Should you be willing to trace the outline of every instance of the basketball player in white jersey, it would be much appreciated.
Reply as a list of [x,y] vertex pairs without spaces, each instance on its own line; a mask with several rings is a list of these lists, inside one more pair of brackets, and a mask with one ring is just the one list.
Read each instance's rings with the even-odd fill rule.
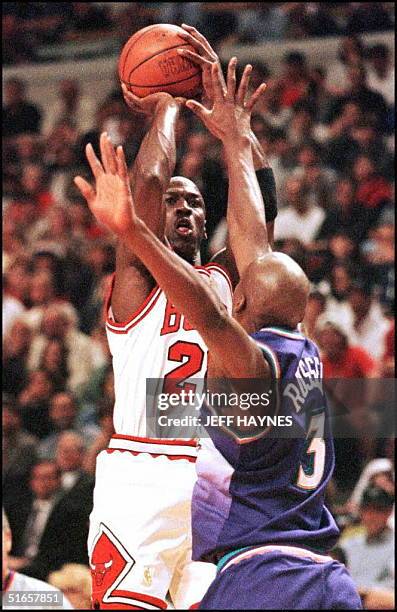
[[[146,378],[164,378],[165,390],[171,390],[175,379],[203,378],[206,371],[207,348],[200,336],[173,307],[144,266],[124,245],[120,235],[116,259],[116,272],[107,308],[107,333],[112,354],[115,379],[114,435],[107,450],[98,455],[93,511],[90,520],[89,551],[93,580],[93,607],[99,609],[163,609],[167,607],[165,599],[169,590],[176,609],[186,609],[200,601],[213,578],[215,570],[211,565],[191,562],[190,504],[192,491],[196,478],[194,462],[197,454],[197,441],[182,439],[168,440],[148,437],[146,426]],[[133,188],[136,211],[154,233],[163,240],[165,234],[172,249],[197,269],[191,272],[206,276],[229,311],[233,292],[227,274],[218,265],[198,266],[200,241],[205,237],[205,208],[202,196],[194,183],[181,177],[171,177],[175,162],[175,123],[182,104],[165,93],[145,98],[145,105],[154,107],[154,118],[134,165]],[[121,194],[113,148],[105,133],[100,142],[102,164],[96,157],[91,146],[87,146],[87,157],[96,180],[95,190],[79,176],[75,183],[89,202],[108,208]]]

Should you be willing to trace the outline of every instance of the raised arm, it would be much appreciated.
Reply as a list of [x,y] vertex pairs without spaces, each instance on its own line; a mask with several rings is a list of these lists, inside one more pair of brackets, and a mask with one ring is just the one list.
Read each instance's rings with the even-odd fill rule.
[[[125,89],[122,89],[127,103],[134,110],[147,116],[151,121],[150,127],[142,142],[132,170],[133,182],[133,194],[139,215],[156,235],[162,239],[164,232],[163,193],[167,188],[175,166],[176,156],[175,125],[183,103],[164,93],[154,94],[142,99],[137,98]],[[123,322],[129,319],[133,313],[143,302],[155,284],[153,277],[123,241],[118,240],[116,251],[116,270],[114,287],[111,300],[113,315],[116,321]],[[81,181],[78,184],[85,198],[84,185]],[[102,137],[101,152],[103,158],[104,152]],[[111,194],[106,194],[105,197],[111,200]],[[102,197],[101,192],[97,190],[98,197]]]
[[[214,92],[211,66],[216,63],[219,67],[222,89],[226,93],[226,85],[222,73],[219,57],[204,36],[193,27],[183,24],[185,34],[182,35],[189,44],[195,48],[196,53],[183,48],[179,49],[178,53],[199,65],[202,70],[203,92],[202,104],[208,108],[212,108],[214,101]],[[277,215],[277,199],[274,175],[261,145],[251,128],[249,134],[255,171],[264,203],[269,245],[273,246],[274,236],[274,222]],[[239,277],[229,240],[227,240],[227,246],[214,256],[213,260],[225,266],[228,271],[234,285],[238,283]]]
[[210,111],[194,100],[187,101],[186,106],[196,113],[211,132],[223,142],[228,170],[229,188],[227,218],[230,244],[240,276],[250,263],[270,250],[263,199],[254,168],[250,132],[250,119],[253,106],[266,87],[262,84],[246,101],[251,66],[246,66],[238,89],[236,92],[236,57],[229,62],[226,91],[222,85],[221,69],[217,63],[212,64],[211,70],[214,92],[214,105]]
[[107,190],[115,195],[112,201],[105,202],[104,198],[97,198],[93,189],[88,195],[87,200],[91,210],[99,222],[115,233],[124,244],[140,259],[175,306],[201,334],[211,353],[211,359],[221,364],[225,376],[232,378],[259,378],[268,376],[268,367],[259,348],[238,323],[230,317],[204,277],[172,251],[150,231],[144,222],[136,216],[122,147],[118,147],[116,154],[106,134],[101,136],[102,163],[98,160],[93,152],[89,151],[87,156],[96,179],[97,189]]

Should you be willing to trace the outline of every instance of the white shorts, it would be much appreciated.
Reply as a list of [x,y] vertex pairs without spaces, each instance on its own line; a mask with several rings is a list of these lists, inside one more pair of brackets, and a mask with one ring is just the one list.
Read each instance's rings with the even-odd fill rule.
[[207,563],[191,562],[191,501],[193,488],[196,480],[195,461],[197,450],[193,441],[148,440],[116,435],[110,441],[109,449],[101,452],[97,459],[93,510],[91,514],[88,546],[92,577],[93,591],[92,597],[94,609],[167,609],[166,597],[169,590],[174,606],[178,609],[187,609],[201,601],[216,574],[216,566]]

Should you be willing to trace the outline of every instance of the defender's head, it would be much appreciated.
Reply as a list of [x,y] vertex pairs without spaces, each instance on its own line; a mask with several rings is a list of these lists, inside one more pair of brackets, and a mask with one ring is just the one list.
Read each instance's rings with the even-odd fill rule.
[[174,251],[185,260],[193,264],[198,263],[198,258],[200,246],[202,239],[206,237],[205,226],[205,206],[203,198],[197,186],[189,179],[182,177],[173,177],[170,182],[169,186],[164,195],[165,215],[165,235]]
[[250,333],[255,332],[266,326],[276,325],[293,329],[303,320],[310,287],[309,281],[302,269],[293,259],[283,253],[271,252],[253,261],[242,274],[240,281],[235,290],[233,300],[233,317]]

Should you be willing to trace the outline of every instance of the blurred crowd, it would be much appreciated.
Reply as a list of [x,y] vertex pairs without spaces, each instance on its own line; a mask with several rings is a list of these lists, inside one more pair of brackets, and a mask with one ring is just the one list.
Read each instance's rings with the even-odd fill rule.
[[[114,264],[114,240],[95,221],[72,181],[76,174],[89,175],[83,148],[90,141],[98,152],[99,134],[106,128],[114,144],[123,144],[131,167],[147,125],[127,109],[117,84],[106,100],[83,99],[77,80],[60,81],[57,103],[46,114],[29,100],[28,83],[11,77],[6,81],[3,112],[3,493],[13,538],[10,566],[43,580],[56,570],[55,584],[71,583],[80,575],[86,594],[87,582],[80,565],[87,565],[86,542],[97,452],[106,447],[112,433],[113,373],[103,322],[103,306]],[[308,67],[304,53],[286,53],[280,73],[255,60],[251,87],[265,80],[269,87],[255,109],[252,125],[276,176],[279,210],[275,226],[276,247],[292,256],[303,266],[313,285],[304,323],[306,332],[318,342],[324,361],[324,378],[360,380],[366,384],[394,376],[394,147],[394,58],[382,43],[366,48],[356,33],[388,29],[391,19],[388,3],[335,3],[341,9],[335,13],[334,3],[241,3],[250,7],[241,14],[222,3],[211,3],[231,19],[227,30],[242,40],[260,24],[255,19],[279,19],[278,38],[303,36],[345,32],[336,62],[327,69]],[[352,438],[336,440],[337,464],[329,501],[344,532],[337,552],[348,564],[360,588],[390,590],[394,460],[384,396],[376,388],[355,396],[358,417],[350,423]],[[203,249],[203,260],[209,260],[226,242],[227,178],[221,145],[185,110],[177,126],[178,152],[176,173],[195,180],[206,200],[208,240]],[[22,29],[24,41],[40,42],[84,28],[84,11],[96,11],[98,26],[111,29],[112,18],[105,3],[37,3],[44,12],[40,17],[28,7],[35,3],[7,3],[3,21]],[[143,14],[133,25],[136,30],[150,20],[189,22],[216,28],[215,11],[206,12],[206,3],[144,3],[128,3]],[[376,428],[370,440],[366,428],[369,422]],[[369,554],[372,562],[363,565]]]
[[3,62],[11,65],[43,60],[37,50],[43,46],[79,40],[96,40],[111,37],[116,38],[121,45],[134,33],[143,27],[158,23],[187,23],[196,27],[214,44],[233,43],[253,43],[321,36],[350,35],[392,30],[394,25],[394,3],[390,2],[128,2],[29,2],[25,3],[5,2],[3,6]]

